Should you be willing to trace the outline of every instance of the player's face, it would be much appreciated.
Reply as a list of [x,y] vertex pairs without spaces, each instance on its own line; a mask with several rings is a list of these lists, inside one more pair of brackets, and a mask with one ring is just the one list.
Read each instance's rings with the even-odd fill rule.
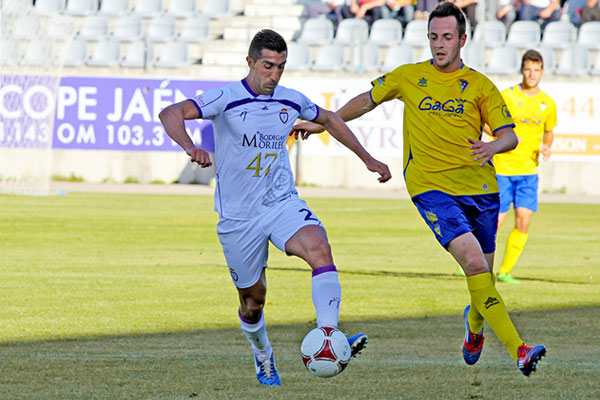
[[250,71],[248,77],[249,83],[253,89],[259,94],[268,95],[272,94],[280,79],[284,70],[285,65],[287,58],[287,52],[278,52],[271,50],[263,49],[261,53],[261,57],[255,60],[247,56],[247,60]]
[[456,18],[452,16],[447,17],[433,18],[430,23],[428,36],[434,65],[440,72],[452,72],[460,68],[462,64],[460,57],[460,48],[464,46],[466,38],[466,33],[459,37]]
[[526,60],[523,65],[521,71],[523,79],[522,82],[522,86],[525,88],[536,88],[538,85],[543,75],[542,63],[530,60]]

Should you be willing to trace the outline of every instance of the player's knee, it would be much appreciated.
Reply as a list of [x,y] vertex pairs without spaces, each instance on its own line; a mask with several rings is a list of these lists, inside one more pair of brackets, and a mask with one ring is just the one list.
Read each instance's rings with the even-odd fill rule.
[[264,296],[263,296],[256,299],[252,298],[252,299],[243,303],[240,310],[242,317],[248,320],[253,321],[257,321],[260,317],[264,306],[265,300]]
[[464,259],[462,267],[467,271],[469,271],[472,273],[470,275],[481,273],[489,272],[489,267],[486,260],[482,255],[478,254],[474,254],[470,255],[467,255]]
[[330,244],[326,241],[319,241],[316,242],[308,248],[308,254],[309,262],[316,264],[321,264],[325,265],[331,263],[332,256],[331,255],[331,248]]
[[516,221],[516,229],[522,233],[528,233],[529,223],[530,225],[530,219],[527,217],[521,217],[523,218],[518,218]]

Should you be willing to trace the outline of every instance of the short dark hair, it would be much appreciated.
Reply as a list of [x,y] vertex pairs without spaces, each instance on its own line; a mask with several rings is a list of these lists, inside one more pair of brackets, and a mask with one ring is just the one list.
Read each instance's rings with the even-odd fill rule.
[[536,51],[537,50],[530,49],[525,52],[522,57],[521,67],[521,71],[524,67],[525,61],[540,62],[543,70],[543,58],[540,52]]
[[263,49],[271,50],[280,53],[287,50],[287,46],[285,40],[281,35],[274,31],[269,29],[263,29],[256,33],[250,44],[248,52],[249,57],[255,60],[261,58]]
[[430,13],[428,21],[428,29],[433,18],[440,18],[447,17],[451,16],[456,18],[457,23],[457,27],[458,33],[460,37],[465,34],[466,30],[466,19],[464,14],[461,9],[452,2],[445,1],[439,3],[435,9]]

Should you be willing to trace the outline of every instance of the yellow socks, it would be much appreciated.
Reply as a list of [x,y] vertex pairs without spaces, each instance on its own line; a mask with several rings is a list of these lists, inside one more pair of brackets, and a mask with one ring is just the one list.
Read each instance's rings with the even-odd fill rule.
[[[505,346],[513,359],[517,361],[517,349],[523,343],[510,318],[500,295],[494,286],[491,273],[485,273],[467,277],[467,283],[471,296],[471,310],[468,315],[469,323],[473,332],[478,333],[476,329],[482,327],[483,322],[477,315],[486,320],[496,335]],[[473,312],[475,307],[478,313]]]
[[528,237],[528,233],[522,233],[514,227],[507,239],[506,248],[504,256],[500,270],[499,269],[498,274],[507,274],[512,270],[516,263],[522,252]]
[[475,305],[472,300],[471,305],[469,312],[467,316],[470,328],[473,333],[477,334],[481,333],[483,327],[484,319],[482,315],[478,312]]

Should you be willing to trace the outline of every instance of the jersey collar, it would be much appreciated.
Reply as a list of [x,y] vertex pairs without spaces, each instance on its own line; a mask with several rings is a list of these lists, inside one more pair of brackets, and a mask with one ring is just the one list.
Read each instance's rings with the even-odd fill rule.
[[265,96],[270,98],[272,97],[276,89],[277,91],[277,86],[271,95],[261,95],[254,92],[250,87],[247,82],[245,78],[241,80],[241,82],[244,87],[249,93],[252,97],[254,97]]

